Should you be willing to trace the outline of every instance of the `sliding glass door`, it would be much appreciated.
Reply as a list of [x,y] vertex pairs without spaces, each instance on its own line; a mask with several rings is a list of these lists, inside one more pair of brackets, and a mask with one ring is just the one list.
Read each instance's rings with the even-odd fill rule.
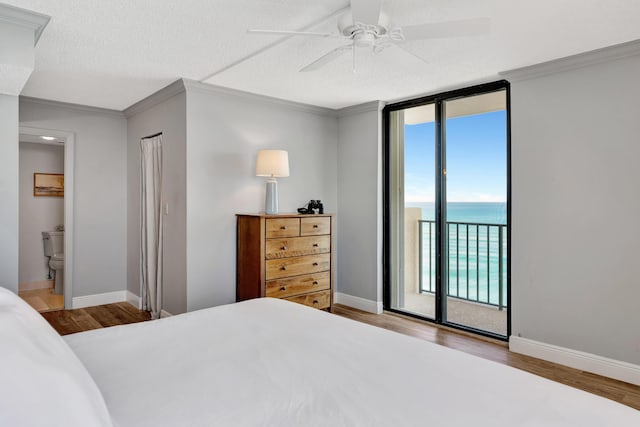
[[435,103],[429,103],[415,107],[390,112],[390,128],[393,133],[392,139],[397,142],[391,146],[393,158],[397,160],[390,168],[390,184],[395,191],[389,193],[392,201],[390,216],[393,230],[391,234],[394,250],[392,257],[392,268],[395,273],[392,277],[391,307],[431,319],[436,319],[436,251],[435,204],[436,148]]
[[385,308],[418,317],[498,337],[507,337],[509,332],[509,185],[508,89],[506,81],[388,106],[385,111],[386,130],[385,157],[386,190],[385,195],[386,220],[385,241]]

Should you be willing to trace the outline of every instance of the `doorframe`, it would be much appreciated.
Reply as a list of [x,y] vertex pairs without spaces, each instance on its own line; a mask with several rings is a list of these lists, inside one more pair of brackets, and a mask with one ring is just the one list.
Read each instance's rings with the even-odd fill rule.
[[40,136],[44,135],[53,136],[57,138],[64,139],[64,228],[65,226],[64,249],[65,256],[64,265],[64,284],[63,288],[64,300],[64,309],[73,309],[73,282],[74,250],[73,246],[74,238],[74,178],[75,165],[74,161],[75,145],[75,136],[74,132],[69,131],[23,126],[19,126],[19,133],[34,136]]
[[[507,342],[512,331],[511,324],[512,303],[511,292],[511,250],[512,244],[511,221],[511,200],[512,196],[511,183],[511,105],[510,84],[506,79],[472,86],[385,105],[382,113],[383,123],[383,145],[382,149],[384,182],[383,183],[383,309],[395,313],[497,339]],[[506,90],[506,170],[507,178],[506,186],[507,200],[506,204],[507,224],[507,269],[506,273],[507,287],[507,336],[500,335],[468,326],[439,320],[444,319],[443,314],[442,292],[445,288],[446,282],[440,277],[435,278],[440,289],[440,295],[436,295],[436,318],[433,319],[413,313],[391,308],[391,260],[390,183],[391,153],[390,116],[391,112],[428,104],[434,104],[436,117],[436,144],[442,144],[443,133],[437,120],[441,112],[441,103],[454,99],[494,92],[502,89]],[[441,198],[442,185],[438,182],[436,186],[436,205]],[[436,219],[443,214],[440,206],[436,206]],[[440,261],[435,263],[439,266],[445,263]],[[442,268],[437,268],[436,275],[442,270]],[[436,158],[436,162],[440,164],[441,159]],[[439,148],[436,153],[443,154]],[[444,227],[447,221],[442,221]]]

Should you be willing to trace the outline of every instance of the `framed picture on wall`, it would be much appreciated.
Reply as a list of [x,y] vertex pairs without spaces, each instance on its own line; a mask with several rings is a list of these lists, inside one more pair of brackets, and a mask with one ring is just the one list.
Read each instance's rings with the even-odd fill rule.
[[35,173],[34,174],[34,196],[43,196],[64,197],[64,174]]

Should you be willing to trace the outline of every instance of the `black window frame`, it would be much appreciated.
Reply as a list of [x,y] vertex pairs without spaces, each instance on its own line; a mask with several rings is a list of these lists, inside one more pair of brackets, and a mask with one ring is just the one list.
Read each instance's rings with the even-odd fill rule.
[[[511,217],[511,104],[510,83],[505,80],[491,82],[394,103],[386,105],[382,110],[383,122],[383,174],[384,178],[383,187],[383,309],[387,311],[449,327],[508,342],[512,330],[511,323],[512,304],[511,291],[511,250],[512,244]],[[446,321],[445,308],[442,296],[446,286],[446,281],[441,278],[442,267],[437,270],[436,281],[439,292],[436,293],[436,315],[434,319],[397,309],[391,308],[391,258],[390,235],[391,231],[390,214],[390,152],[391,147],[390,124],[390,116],[392,112],[434,103],[435,109],[436,143],[437,148],[436,161],[436,170],[442,172],[441,161],[443,157],[443,130],[441,113],[445,102],[467,97],[495,92],[505,90],[506,94],[506,161],[507,183],[506,187],[507,195],[507,262],[506,276],[507,284],[507,332],[506,336],[468,326]],[[443,219],[444,213],[441,205],[443,186],[441,182],[442,173],[438,173],[436,181],[436,229],[447,225]],[[440,238],[436,240],[438,254],[442,253],[444,234],[441,229],[439,233]],[[442,257],[440,263],[446,262],[446,257]]]

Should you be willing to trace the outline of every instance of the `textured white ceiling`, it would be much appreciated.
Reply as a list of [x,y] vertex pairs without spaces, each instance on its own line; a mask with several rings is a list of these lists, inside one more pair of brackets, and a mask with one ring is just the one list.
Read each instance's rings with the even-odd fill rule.
[[[351,73],[351,57],[347,54],[316,72],[298,73],[300,68],[345,42],[340,40],[292,37],[209,79],[207,83],[330,108],[339,108],[373,100],[393,100],[436,91],[494,77],[501,71],[546,61],[640,38],[640,0],[394,0],[385,3],[395,25],[403,25],[487,16],[492,19],[492,33],[481,37],[408,42],[403,46],[414,55],[397,48],[390,48],[377,55],[363,49],[357,50],[357,73]],[[348,6],[348,0],[108,0],[2,0],[9,4],[52,16],[36,48],[36,67],[24,90],[23,95],[121,110],[181,77],[199,80],[279,40],[279,36],[246,35],[247,28],[299,29]],[[335,31],[336,22],[335,18],[319,23],[313,30]]]

